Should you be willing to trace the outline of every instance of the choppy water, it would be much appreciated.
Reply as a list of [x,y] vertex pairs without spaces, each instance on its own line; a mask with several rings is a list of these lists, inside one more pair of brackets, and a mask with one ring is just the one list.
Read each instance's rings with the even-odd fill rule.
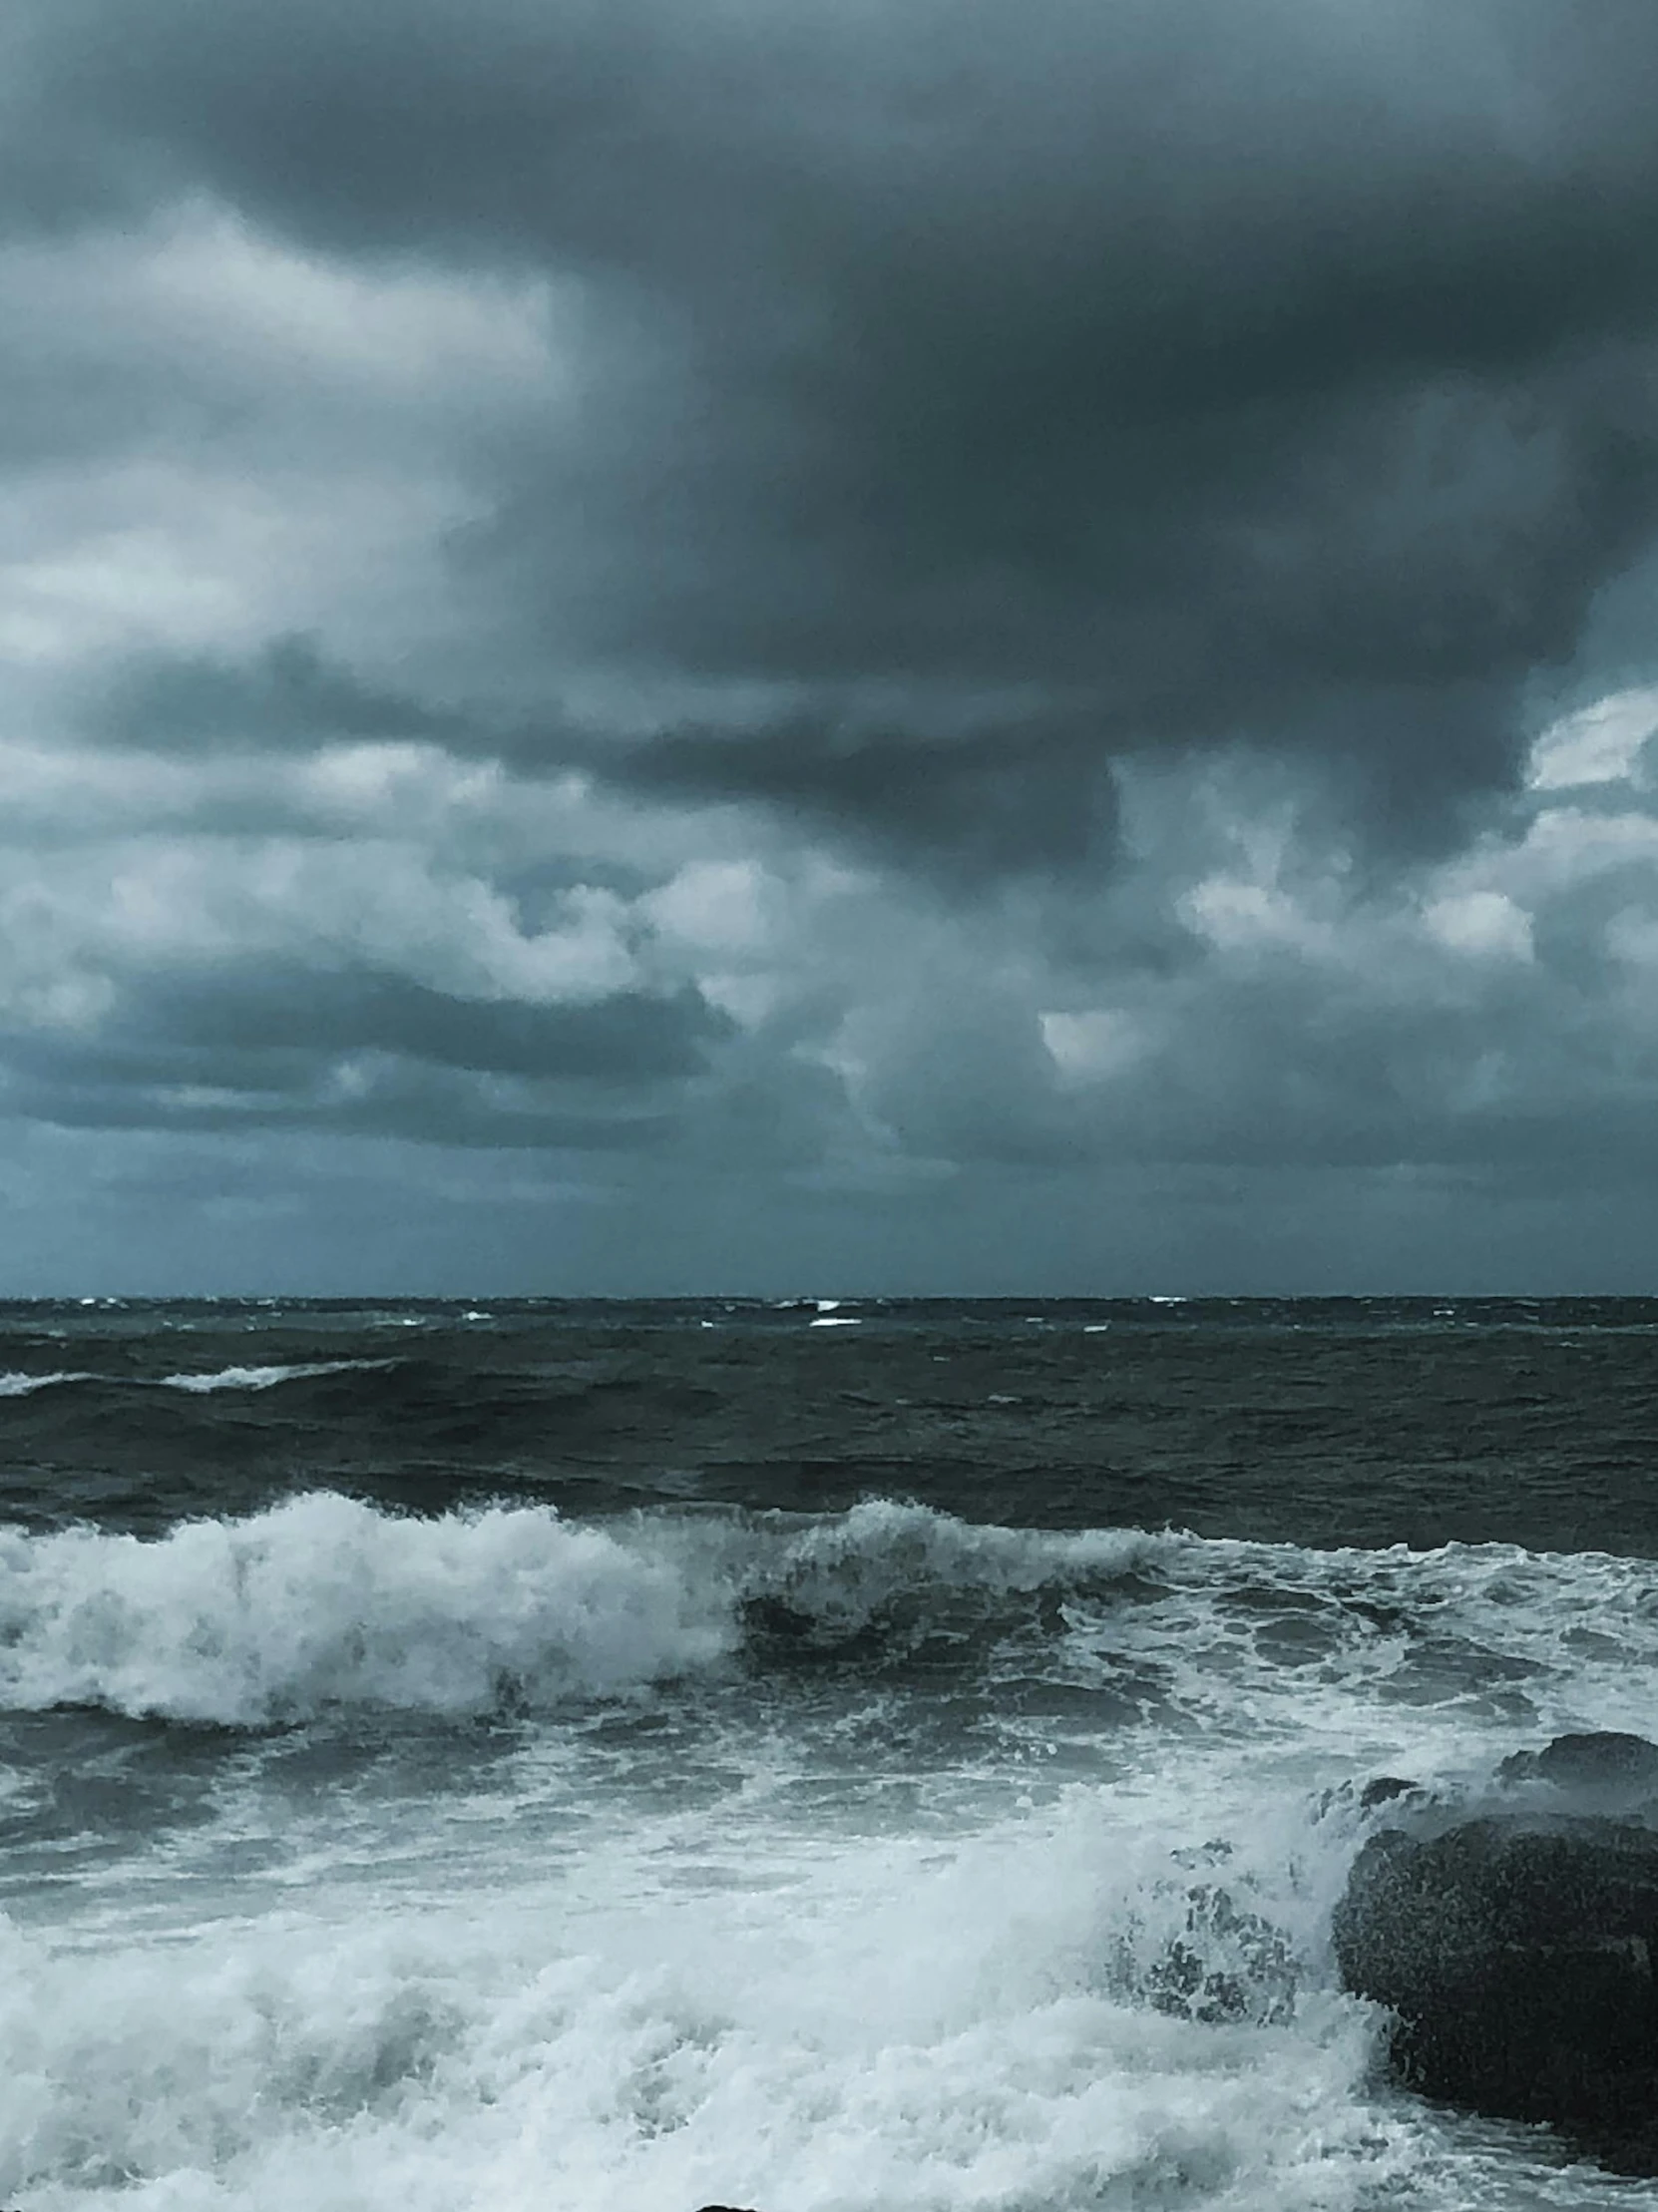
[[1577,2166],[1544,2134],[1436,2113],[1380,2078],[1378,2017],[1335,1986],[1329,1916],[1365,1827],[1357,1786],[1380,1771],[1455,1779],[1568,1727],[1655,1729],[1658,1670],[1658,1303],[590,1306],[478,1304],[0,1307],[0,2201],[32,2211],[316,2206],[326,2212],[687,2212],[709,2200],[789,2212],[1658,2205],[1658,2189]]

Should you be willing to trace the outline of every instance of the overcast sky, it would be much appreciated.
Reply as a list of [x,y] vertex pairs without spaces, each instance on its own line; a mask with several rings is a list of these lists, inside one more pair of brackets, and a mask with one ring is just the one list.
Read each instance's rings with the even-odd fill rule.
[[1658,1290],[1658,11],[1649,0],[8,0],[0,45],[0,1292]]

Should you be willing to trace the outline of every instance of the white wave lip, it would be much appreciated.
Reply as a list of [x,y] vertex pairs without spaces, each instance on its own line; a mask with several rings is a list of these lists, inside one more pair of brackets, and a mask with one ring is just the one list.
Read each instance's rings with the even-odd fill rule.
[[54,1371],[43,1374],[29,1374],[18,1370],[0,1374],[0,1399],[28,1397],[51,1387],[93,1380],[94,1376],[82,1371]]
[[782,1541],[760,1542],[733,1569],[745,1595],[773,1596],[839,1630],[854,1632],[899,1596],[960,1593],[991,1599],[1112,1578],[1159,1549],[1163,1540],[1129,1528],[1060,1533],[1017,1530],[969,1523],[921,1507],[872,1499],[792,1534]]
[[79,1528],[46,1536],[0,1536],[0,1706],[15,1710],[77,1705],[180,1720],[248,1726],[304,1718],[342,1706],[422,1711],[459,1717],[499,1709],[505,1700],[539,1707],[572,1696],[617,1693],[708,1664],[735,1640],[728,1607],[711,1591],[699,1595],[671,1565],[597,1530],[568,1526],[546,1509],[500,1509],[430,1521],[393,1518],[333,1494],[311,1494],[246,1520],[190,1522],[157,1542]]
[[[153,1386],[196,1395],[208,1395],[231,1390],[264,1391],[289,1382],[342,1373],[386,1370],[397,1364],[391,1360],[352,1360],[268,1365],[235,1365],[204,1374],[182,1372],[155,1379]],[[0,1373],[0,1399],[27,1397],[56,1386],[126,1379],[121,1377],[103,1377],[91,1371],[56,1371],[39,1374],[16,1371]]]
[[395,1363],[385,1360],[347,1360],[256,1366],[235,1365],[206,1374],[178,1373],[160,1379],[160,1387],[203,1396],[229,1390],[265,1391],[287,1382],[310,1379],[339,1373],[384,1370]]

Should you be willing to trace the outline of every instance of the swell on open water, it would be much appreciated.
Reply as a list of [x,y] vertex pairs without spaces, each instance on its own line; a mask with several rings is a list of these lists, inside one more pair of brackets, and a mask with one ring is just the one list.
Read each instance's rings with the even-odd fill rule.
[[1359,1792],[1378,1773],[1453,1782],[1567,1728],[1658,1729],[1658,1301],[1141,1301],[1088,1304],[58,1303],[0,1306],[0,2204],[39,2212],[685,2212],[710,2201],[774,2212],[1285,2212],[1658,2205],[1658,2188],[1579,2164],[1544,2131],[1471,2120],[1413,2100],[1380,2071],[1384,2020],[1336,1983],[1330,1914],[1367,1827]]

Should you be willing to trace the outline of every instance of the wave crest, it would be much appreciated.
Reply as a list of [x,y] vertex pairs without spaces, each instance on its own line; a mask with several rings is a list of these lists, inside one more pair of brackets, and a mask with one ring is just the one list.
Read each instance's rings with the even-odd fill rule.
[[198,1395],[213,1394],[227,1390],[264,1391],[288,1382],[314,1379],[340,1373],[382,1370],[397,1364],[389,1360],[342,1360],[259,1366],[232,1366],[207,1374],[177,1373],[161,1378],[158,1386]]
[[37,1374],[14,1371],[0,1373],[0,1399],[27,1397],[54,1386],[90,1381],[97,1378],[84,1371],[60,1371]]
[[144,1717],[260,1726],[351,1705],[462,1716],[578,1695],[616,1692],[709,1663],[733,1641],[728,1609],[688,1584],[671,1564],[604,1532],[565,1524],[546,1509],[497,1510],[427,1521],[392,1518],[340,1496],[312,1493],[245,1520],[190,1522],[155,1542],[83,1529],[0,1539],[0,1704],[15,1710],[84,1704]]
[[763,1632],[783,1629],[809,1645],[829,1648],[854,1644],[876,1632],[897,1657],[918,1638],[939,1634],[970,1636],[980,1627],[1005,1627],[1048,1603],[1113,1585],[1156,1549],[1161,1540],[1135,1530],[1028,1531],[966,1523],[919,1506],[874,1500],[791,1532],[787,1540],[756,1549],[739,1577],[748,1619]]
[[[823,1518],[731,1510],[647,1512],[596,1525],[563,1521],[550,1506],[500,1507],[417,1520],[319,1491],[244,1519],[197,1520],[152,1541],[80,1527],[43,1535],[0,1533],[0,1710],[82,1705],[133,1715],[245,1726],[290,1722],[340,1708],[383,1708],[458,1718],[629,1693],[739,1657],[759,1672],[815,1664],[960,1670],[987,1691],[1051,1678],[1054,1694],[1168,1695],[1209,1723],[1293,1705],[1303,1729],[1320,1710],[1336,1732],[1352,1728],[1354,1704],[1479,1713],[1496,1699],[1512,1720],[1533,1707],[1555,1730],[1576,1725],[1593,1676],[1593,1725],[1644,1725],[1625,1680],[1631,1653],[1658,1665],[1658,1568],[1646,1561],[1460,1547],[1430,1553],[1319,1551],[1126,1529],[1043,1532],[967,1524],[922,1507],[875,1500]],[[1622,1671],[1603,1682],[1595,1655],[1610,1636]]]

